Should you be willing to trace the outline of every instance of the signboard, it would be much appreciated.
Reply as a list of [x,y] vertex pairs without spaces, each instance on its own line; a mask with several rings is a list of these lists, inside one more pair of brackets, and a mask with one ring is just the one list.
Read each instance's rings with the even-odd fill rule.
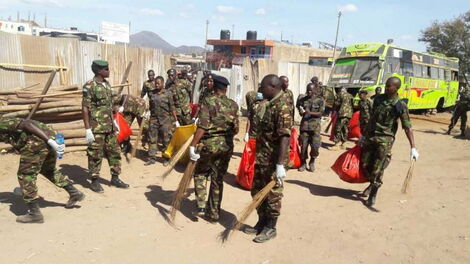
[[127,24],[121,24],[110,22],[102,21],[101,26],[101,35],[102,39],[106,42],[114,42],[129,43],[129,25]]

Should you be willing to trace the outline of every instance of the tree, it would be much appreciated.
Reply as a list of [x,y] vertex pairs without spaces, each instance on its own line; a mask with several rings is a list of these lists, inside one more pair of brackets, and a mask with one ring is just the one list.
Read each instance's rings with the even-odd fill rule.
[[441,53],[449,57],[455,57],[459,59],[460,72],[468,82],[467,76],[470,76],[470,11],[467,12],[454,19],[440,23],[438,21],[434,21],[431,26],[423,30],[419,39],[419,41],[426,42],[428,52],[436,52]]

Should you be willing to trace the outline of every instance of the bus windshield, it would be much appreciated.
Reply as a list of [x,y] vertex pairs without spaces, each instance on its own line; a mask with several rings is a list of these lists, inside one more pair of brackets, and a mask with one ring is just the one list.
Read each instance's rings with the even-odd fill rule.
[[378,78],[379,70],[380,70],[378,58],[346,58],[344,59],[338,59],[334,67],[330,80],[330,85],[372,85],[376,83]]

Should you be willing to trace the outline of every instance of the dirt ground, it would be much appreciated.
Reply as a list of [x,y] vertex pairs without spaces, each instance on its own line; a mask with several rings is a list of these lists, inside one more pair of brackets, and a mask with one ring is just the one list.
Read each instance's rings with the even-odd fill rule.
[[[406,195],[399,193],[409,165],[409,146],[404,134],[400,129],[393,151],[392,163],[385,173],[383,186],[379,192],[375,210],[368,209],[357,194],[365,188],[366,184],[349,184],[341,181],[330,168],[339,153],[322,148],[316,173],[288,171],[283,202],[282,215],[278,221],[278,237],[264,244],[254,244],[251,236],[237,232],[224,244],[217,236],[226,229],[251,198],[249,192],[236,187],[235,176],[243,149],[242,134],[238,136],[236,147],[225,182],[223,209],[220,224],[211,224],[204,221],[195,222],[191,214],[195,206],[193,193],[184,201],[181,212],[177,216],[177,230],[164,221],[172,196],[184,169],[180,167],[163,182],[159,176],[163,168],[161,164],[146,167],[141,159],[135,159],[129,164],[124,162],[122,179],[132,185],[129,190],[120,190],[106,185],[104,194],[92,193],[87,178],[85,153],[68,153],[58,164],[59,168],[77,183],[77,187],[88,195],[79,208],[64,210],[63,205],[68,195],[39,176],[38,183],[45,223],[29,225],[17,224],[14,218],[26,210],[20,197],[11,192],[18,185],[16,175],[19,159],[15,154],[0,155],[0,263],[264,263],[470,263],[470,211],[467,204],[470,199],[470,141],[443,135],[450,115],[440,114],[431,118],[417,117],[413,121],[417,146],[421,155],[416,165],[410,193]],[[108,166],[104,165],[102,171],[103,182],[108,185],[110,177]],[[246,223],[255,224],[256,216],[252,215]],[[329,143],[325,136],[324,143]]]

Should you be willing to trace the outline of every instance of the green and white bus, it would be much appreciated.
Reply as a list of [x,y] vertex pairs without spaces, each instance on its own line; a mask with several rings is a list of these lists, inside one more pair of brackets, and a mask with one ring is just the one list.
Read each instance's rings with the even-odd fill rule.
[[328,88],[344,87],[357,99],[358,90],[367,90],[370,97],[375,93],[375,89],[379,87],[383,94],[386,79],[393,75],[402,80],[402,86],[398,93],[400,97],[408,100],[408,108],[413,109],[442,109],[455,105],[457,99],[459,86],[458,77],[458,66],[459,62],[457,58],[446,57],[442,54],[417,52],[402,48],[393,45],[380,43],[362,43],[343,48],[332,70],[327,86]]

